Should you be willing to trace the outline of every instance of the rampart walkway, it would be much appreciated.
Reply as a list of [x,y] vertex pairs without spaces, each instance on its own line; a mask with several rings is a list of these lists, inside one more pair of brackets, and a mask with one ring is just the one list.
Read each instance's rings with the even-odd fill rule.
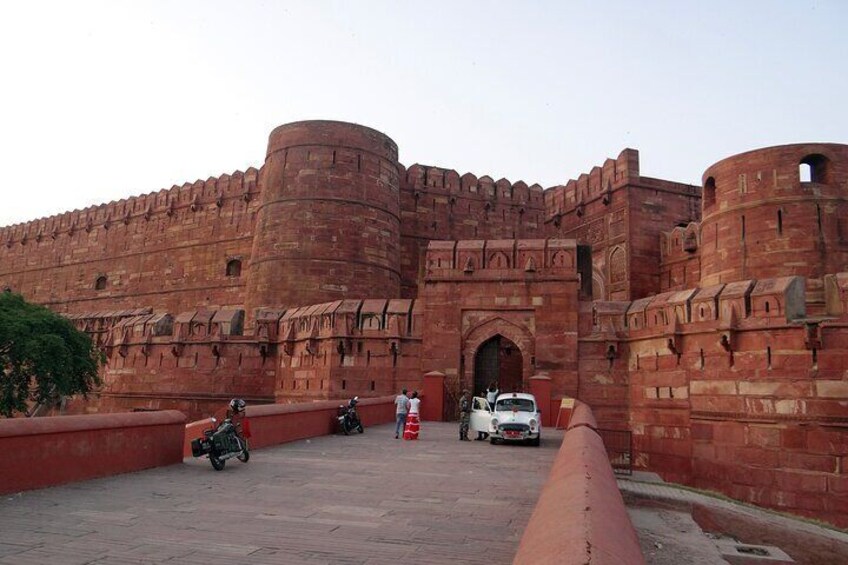
[[369,428],[363,436],[327,436],[255,451],[248,465],[231,459],[223,472],[214,472],[205,458],[178,465],[7,496],[0,498],[0,563],[29,564],[121,564],[138,563],[235,564],[327,563],[342,564],[451,563],[510,564],[561,442],[562,433],[548,430],[540,448],[457,441],[457,424],[425,422],[419,442],[393,440],[393,425]]

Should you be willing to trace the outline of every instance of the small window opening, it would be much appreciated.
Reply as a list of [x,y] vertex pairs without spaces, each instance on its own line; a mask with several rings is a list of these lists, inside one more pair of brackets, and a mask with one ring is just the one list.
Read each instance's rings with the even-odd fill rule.
[[373,380],[371,381],[370,382],[370,389],[371,391],[375,391],[375,381]]
[[806,163],[800,163],[799,166],[799,174],[800,182],[804,183],[807,182],[811,182],[812,174],[810,165]]
[[820,205],[816,204],[816,209],[817,223],[819,235],[821,237],[823,236],[822,221],[821,209]]
[[346,380],[343,379],[342,382],[342,390],[346,390]]
[[242,265],[241,261],[237,259],[233,259],[228,261],[226,267],[226,276],[231,277],[240,277],[241,273]]
[[699,314],[701,319],[705,318],[704,317],[704,308],[702,305],[699,309]]
[[765,312],[768,313],[770,312],[770,304],[767,300],[765,303]]
[[105,290],[107,286],[107,277],[105,276],[98,276],[95,282],[95,290]]
[[818,154],[812,154],[803,158],[799,164],[799,176],[802,183],[808,182],[825,184],[828,182],[829,170],[829,161],[824,155]]
[[716,200],[716,185],[714,177],[709,177],[706,181],[704,185],[703,196],[703,210],[706,210],[714,205]]
[[813,347],[811,351],[812,355],[812,364],[815,369],[817,366],[818,361],[817,356],[817,349]]
[[777,232],[778,236],[782,236],[783,232],[783,219],[782,210],[778,210],[777,213]]
[[745,217],[743,214],[741,217],[741,236],[743,241],[745,240],[746,232],[746,224]]
[[767,347],[767,368],[770,369],[772,368],[772,357],[771,346]]
[[704,371],[705,365],[705,363],[704,350],[702,349],[699,350],[700,369]]

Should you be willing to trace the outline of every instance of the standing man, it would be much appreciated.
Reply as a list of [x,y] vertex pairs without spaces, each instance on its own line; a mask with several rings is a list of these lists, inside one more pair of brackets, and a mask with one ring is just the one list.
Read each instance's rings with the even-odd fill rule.
[[407,395],[407,389],[404,388],[401,394],[397,396],[395,400],[396,408],[396,430],[395,439],[399,439],[399,434],[405,428],[409,405],[409,401]]
[[468,397],[469,393],[467,390],[463,390],[459,405],[460,411],[460,430],[459,428],[460,441],[470,441],[468,435],[470,420],[471,406]]

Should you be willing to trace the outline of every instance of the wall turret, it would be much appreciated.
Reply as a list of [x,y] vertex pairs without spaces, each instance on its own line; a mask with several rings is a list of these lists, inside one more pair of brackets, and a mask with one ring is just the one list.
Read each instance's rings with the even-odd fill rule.
[[260,181],[262,196],[255,229],[246,301],[249,317],[257,307],[287,307],[350,298],[373,296],[396,297],[400,295],[400,235],[397,145],[382,133],[357,124],[329,121],[304,121],[280,126],[271,132],[265,164]]
[[702,286],[754,278],[772,278],[796,275],[819,280],[825,273],[843,270],[848,262],[848,224],[844,218],[848,212],[848,145],[815,143],[786,145],[755,150],[727,158],[713,165],[704,173],[700,253]]

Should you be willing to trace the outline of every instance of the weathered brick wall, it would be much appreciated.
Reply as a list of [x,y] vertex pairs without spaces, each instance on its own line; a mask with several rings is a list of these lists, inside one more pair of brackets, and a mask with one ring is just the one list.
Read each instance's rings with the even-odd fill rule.
[[[28,300],[42,304],[60,312],[92,312],[150,307],[165,311],[180,311],[186,307],[236,305],[244,302],[244,276],[250,255],[256,204],[258,170],[250,168],[244,173],[239,172],[162,191],[0,229],[0,289],[9,288],[22,294]],[[242,276],[227,276],[227,263],[240,260],[243,269]],[[98,277],[105,277],[103,289],[95,288]]]

